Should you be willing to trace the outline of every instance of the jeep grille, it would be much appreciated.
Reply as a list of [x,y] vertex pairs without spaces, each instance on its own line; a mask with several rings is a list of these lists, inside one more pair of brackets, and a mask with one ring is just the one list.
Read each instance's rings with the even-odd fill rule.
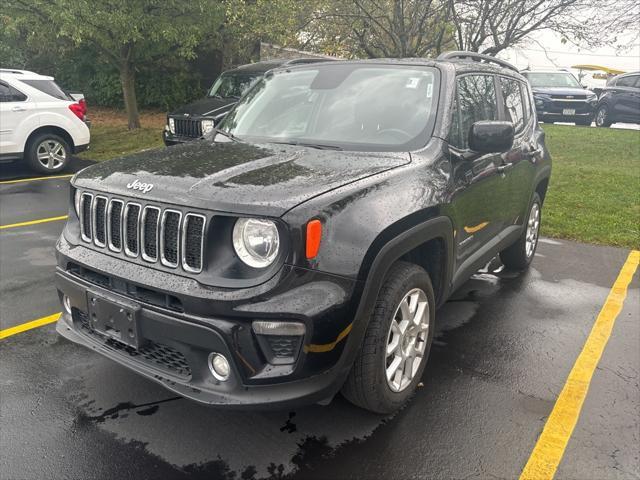
[[175,135],[180,136],[195,138],[199,138],[203,135],[202,131],[201,122],[200,120],[187,119],[174,117],[175,131]]
[[85,192],[81,197],[79,217],[82,241],[116,252],[124,251],[127,256],[134,258],[141,257],[145,262],[155,263],[159,262],[163,265],[172,268],[182,267],[186,272],[197,273],[202,272],[203,264],[204,238],[206,219],[204,215],[193,213],[184,213],[178,210],[151,205],[143,206],[137,203],[115,198],[110,198]]

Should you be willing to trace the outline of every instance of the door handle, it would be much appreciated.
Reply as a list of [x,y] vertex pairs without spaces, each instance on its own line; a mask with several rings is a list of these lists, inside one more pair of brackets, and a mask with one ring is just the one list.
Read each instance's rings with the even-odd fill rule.
[[544,152],[543,151],[542,149],[538,149],[532,148],[532,149],[526,152],[525,155],[529,158],[533,158],[533,159],[542,157]]
[[513,167],[513,163],[506,163],[497,167],[498,174],[499,173],[503,174],[507,171]]
[[26,111],[26,108],[24,107],[18,106],[14,106],[11,110],[14,112],[19,112]]

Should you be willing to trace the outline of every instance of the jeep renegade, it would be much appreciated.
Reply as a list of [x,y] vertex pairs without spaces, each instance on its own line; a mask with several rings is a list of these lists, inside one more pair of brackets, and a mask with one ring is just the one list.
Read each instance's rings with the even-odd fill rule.
[[343,61],[284,67],[270,71],[243,96],[220,125],[205,139],[163,150],[149,151],[91,166],[73,177],[68,221],[57,245],[57,287],[64,310],[56,328],[61,335],[100,353],[179,394],[207,404],[252,407],[326,403],[339,391],[353,403],[374,412],[389,413],[403,405],[414,391],[425,368],[434,333],[437,308],[476,271],[498,254],[507,268],[526,269],[534,257],[551,163],[535,113],[530,86],[512,65],[494,58],[467,52],[449,52],[435,59]]

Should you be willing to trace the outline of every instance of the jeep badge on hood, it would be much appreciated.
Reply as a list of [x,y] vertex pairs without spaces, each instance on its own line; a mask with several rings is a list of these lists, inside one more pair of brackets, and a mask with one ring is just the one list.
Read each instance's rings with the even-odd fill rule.
[[140,182],[137,178],[134,181],[126,185],[128,189],[139,190],[143,192],[141,193],[147,193],[152,189],[154,185],[150,183],[144,183]]

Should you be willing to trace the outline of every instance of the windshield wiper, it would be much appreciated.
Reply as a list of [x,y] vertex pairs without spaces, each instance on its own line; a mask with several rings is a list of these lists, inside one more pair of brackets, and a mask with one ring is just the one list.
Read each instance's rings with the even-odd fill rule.
[[243,140],[229,132],[224,131],[218,128],[214,127],[212,131],[214,134],[219,134],[226,137],[235,142],[244,143],[245,143]]
[[343,150],[343,148],[335,145],[321,144],[302,142],[293,140],[289,141],[272,141],[267,143],[283,144],[308,147],[323,150]]

